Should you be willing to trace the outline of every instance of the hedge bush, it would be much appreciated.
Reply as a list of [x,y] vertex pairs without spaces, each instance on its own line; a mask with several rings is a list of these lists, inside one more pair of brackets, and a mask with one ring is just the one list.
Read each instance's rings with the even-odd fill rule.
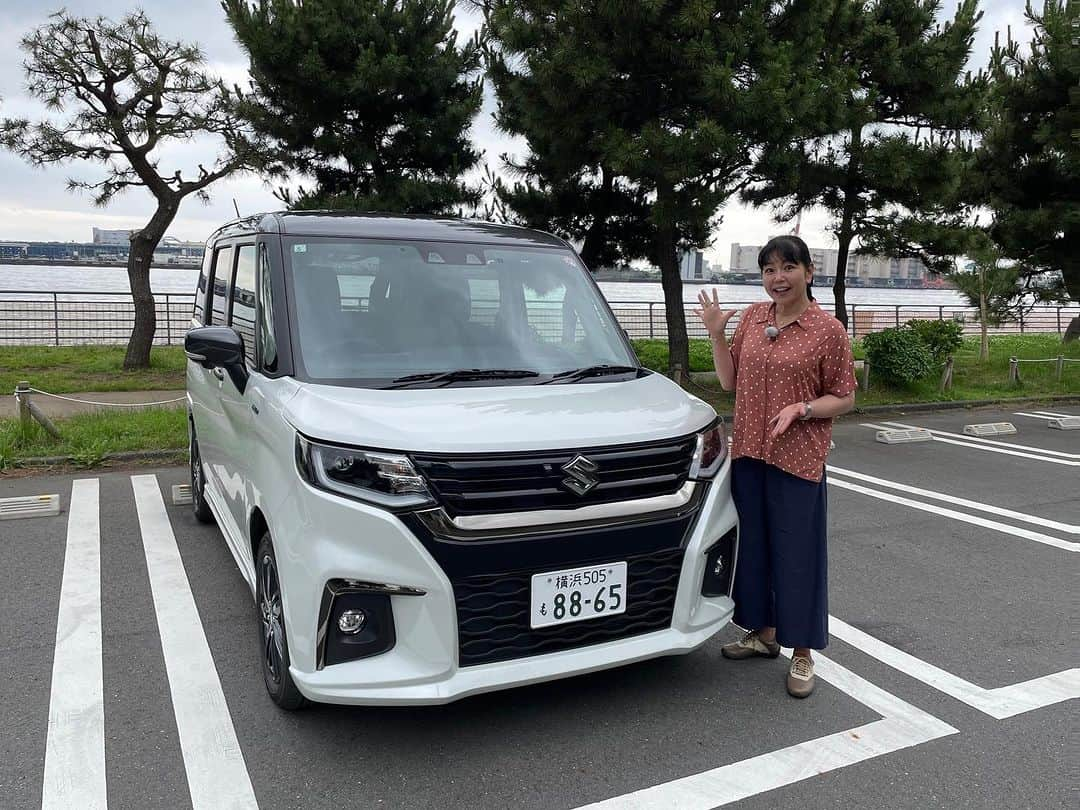
[[867,360],[870,364],[871,374],[880,378],[887,382],[904,386],[910,385],[929,375],[934,370],[934,362],[930,351],[925,342],[915,330],[905,327],[891,328],[866,335],[862,338]]
[[963,327],[961,323],[955,320],[928,320],[914,319],[907,322],[906,326],[916,333],[922,340],[929,350],[935,362],[942,363],[949,354],[953,354],[963,344]]

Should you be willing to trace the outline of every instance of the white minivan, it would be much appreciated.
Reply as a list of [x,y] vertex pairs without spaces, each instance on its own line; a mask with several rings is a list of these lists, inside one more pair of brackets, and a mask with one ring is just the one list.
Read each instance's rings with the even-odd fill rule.
[[255,598],[261,629],[259,648],[265,686],[278,706],[298,709],[306,700],[350,704],[431,704],[695,649],[731,620],[737,518],[730,496],[726,437],[714,410],[663,376],[643,368],[591,276],[567,242],[537,231],[479,222],[404,216],[290,212],[261,215],[227,224],[209,238],[187,339],[191,485],[196,518],[216,522]]

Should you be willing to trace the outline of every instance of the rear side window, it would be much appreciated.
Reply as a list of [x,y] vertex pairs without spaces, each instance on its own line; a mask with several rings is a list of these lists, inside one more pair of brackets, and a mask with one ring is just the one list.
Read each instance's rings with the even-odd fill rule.
[[208,284],[213,256],[213,250],[208,246],[204,253],[203,261],[201,265],[196,294],[194,304],[193,319],[200,324],[204,322]]
[[232,266],[233,248],[229,246],[216,251],[212,276],[211,317],[210,323],[220,325],[226,324],[229,283]]
[[255,322],[256,314],[255,281],[255,262],[256,254],[254,245],[244,245],[239,247],[237,254],[236,269],[231,291],[232,306],[230,324],[243,338],[246,359],[255,368],[256,362]]

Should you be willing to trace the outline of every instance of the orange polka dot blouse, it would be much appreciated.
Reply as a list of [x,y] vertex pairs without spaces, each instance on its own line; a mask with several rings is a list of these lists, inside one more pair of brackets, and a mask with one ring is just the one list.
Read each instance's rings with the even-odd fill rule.
[[796,421],[779,437],[771,439],[769,420],[788,405],[815,399],[826,394],[845,397],[857,389],[850,341],[843,325],[813,302],[797,320],[784,327],[774,340],[766,336],[766,326],[775,325],[775,303],[762,302],[751,305],[743,312],[732,339],[731,349],[736,375],[735,385],[736,397],[731,458],[748,457],[758,459],[806,480],[821,481],[831,439],[832,419],[813,418],[806,421]]

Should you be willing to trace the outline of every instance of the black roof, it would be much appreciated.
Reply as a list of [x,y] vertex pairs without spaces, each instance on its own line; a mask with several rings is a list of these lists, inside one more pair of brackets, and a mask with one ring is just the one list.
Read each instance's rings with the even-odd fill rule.
[[525,228],[482,221],[429,216],[345,211],[284,211],[259,214],[235,220],[216,230],[208,240],[245,233],[278,233],[283,235],[348,237],[498,244],[514,244],[522,246],[567,247],[566,241],[547,233]]

